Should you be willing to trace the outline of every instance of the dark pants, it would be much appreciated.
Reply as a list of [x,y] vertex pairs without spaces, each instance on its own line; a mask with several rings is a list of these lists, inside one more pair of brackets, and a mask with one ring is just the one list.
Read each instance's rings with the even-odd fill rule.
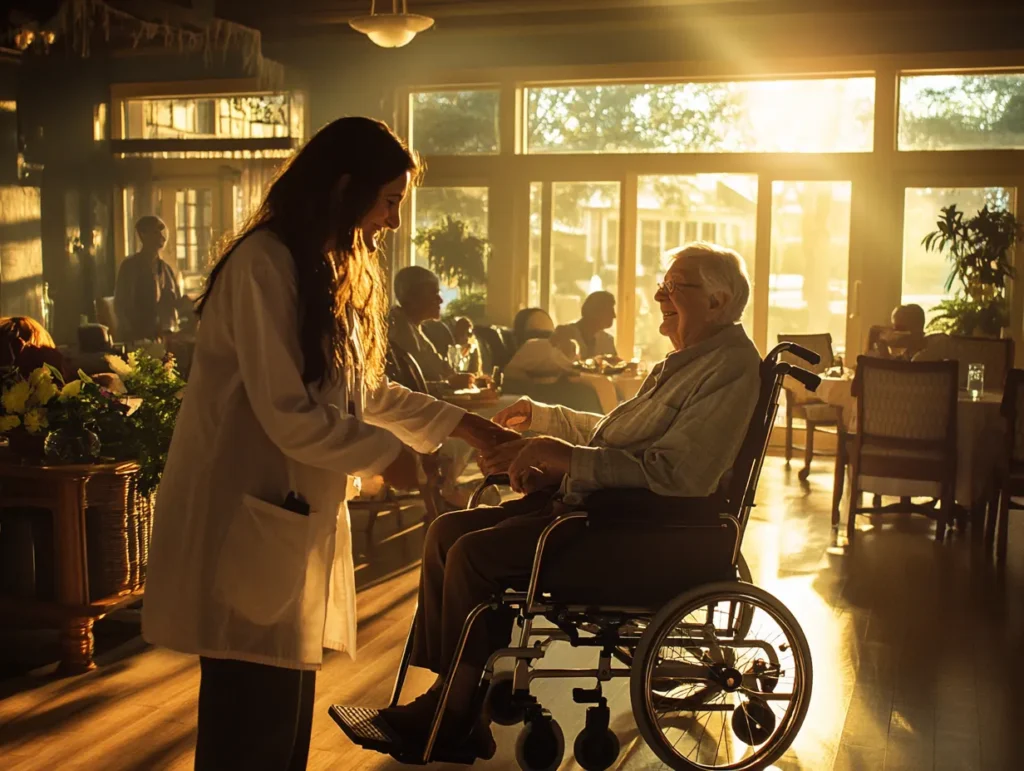
[[[432,523],[426,534],[411,664],[442,674],[448,672],[466,620],[475,607],[508,589],[526,590],[540,534],[554,518],[551,493],[538,493],[494,507],[484,507],[442,515]],[[698,584],[735,577],[731,564],[732,531],[720,528],[684,529],[644,528],[641,512],[637,512],[637,524],[625,530],[603,529],[572,522],[557,527],[546,544],[538,588],[569,604],[647,607],[656,610],[682,591]],[[514,618],[510,611],[486,611],[476,620],[460,660],[470,666],[482,668],[493,652],[508,645]]]
[[302,771],[306,769],[312,725],[316,673],[238,661],[200,657],[201,677],[198,714],[198,735],[195,759],[195,771],[233,771],[240,768],[249,771]]

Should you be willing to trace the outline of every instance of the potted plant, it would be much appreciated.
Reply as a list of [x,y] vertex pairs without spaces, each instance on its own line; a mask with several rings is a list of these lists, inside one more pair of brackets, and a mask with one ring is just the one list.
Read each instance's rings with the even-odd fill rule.
[[1005,282],[1015,274],[1008,255],[1018,237],[1019,226],[1013,214],[1007,211],[990,209],[987,205],[969,219],[954,205],[942,208],[936,231],[930,233],[921,241],[927,251],[944,252],[951,265],[951,270],[945,286],[947,293],[958,282],[954,297],[941,302],[934,308],[938,313],[929,324],[929,330],[951,334],[997,337],[1009,321],[1009,307]]
[[486,240],[472,233],[465,221],[446,214],[437,224],[418,231],[413,240],[416,246],[426,251],[431,269],[445,285],[459,288],[461,297],[449,303],[448,314],[465,315],[476,321],[481,321],[486,309],[485,296],[481,288],[486,284],[486,261],[489,251],[489,245]]

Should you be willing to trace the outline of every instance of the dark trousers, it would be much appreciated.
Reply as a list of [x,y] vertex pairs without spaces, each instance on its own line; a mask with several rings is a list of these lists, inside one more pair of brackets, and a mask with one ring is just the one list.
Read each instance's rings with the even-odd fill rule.
[[200,657],[201,677],[198,714],[198,734],[195,761],[195,771],[302,771],[306,768],[311,734],[316,671],[302,671],[233,660]]
[[[433,521],[426,534],[411,664],[445,675],[452,663],[466,619],[475,607],[508,589],[526,590],[540,535],[554,518],[551,493],[538,493],[494,507],[484,507],[446,514]],[[719,527],[669,530],[643,525],[642,512],[637,512],[636,524],[624,530],[587,526],[577,521],[559,525],[547,541],[541,566],[539,589],[568,604],[646,607],[656,610],[684,590],[703,583],[736,577],[731,562],[733,531]],[[511,611],[485,611],[472,628],[460,661],[481,669],[493,652],[508,645],[514,620]]]

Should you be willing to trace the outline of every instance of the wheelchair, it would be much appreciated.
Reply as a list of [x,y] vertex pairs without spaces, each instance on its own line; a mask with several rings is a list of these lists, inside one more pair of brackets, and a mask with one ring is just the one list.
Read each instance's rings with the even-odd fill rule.
[[[818,355],[793,343],[781,343],[761,364],[761,388],[757,406],[736,461],[715,495],[701,499],[660,497],[647,490],[603,490],[588,497],[580,509],[555,518],[539,537],[529,581],[477,606],[467,619],[425,745],[404,746],[376,710],[336,705],[329,707],[330,716],[356,745],[390,755],[402,763],[422,765],[430,762],[471,763],[477,758],[464,750],[435,746],[456,668],[473,624],[483,612],[505,608],[517,614],[516,645],[494,652],[483,671],[479,696],[492,721],[501,725],[524,724],[516,744],[516,760],[523,771],[553,771],[562,764],[566,743],[559,724],[529,691],[533,680],[548,678],[594,680],[595,688],[573,688],[573,701],[587,706],[585,726],[574,740],[573,755],[584,771],[602,771],[614,765],[621,746],[609,726],[609,708],[601,686],[616,678],[628,678],[631,708],[641,737],[656,756],[670,769],[764,769],[782,756],[794,740],[807,714],[814,672],[808,643],[795,617],[777,598],[752,584],[740,551],[785,377],[792,376],[813,392],[821,378],[778,358],[785,351],[816,365]],[[688,576],[663,588],[660,597],[593,599],[584,586],[563,593],[544,591],[545,566],[554,561],[545,551],[554,534],[571,523],[625,544],[646,534],[663,546],[687,544],[685,564],[698,552],[703,577]],[[538,667],[553,643],[598,651],[595,669],[559,669]],[[412,653],[413,627],[403,653],[390,704],[398,705]],[[469,505],[475,507],[484,488],[507,483],[507,475],[487,477]],[[496,663],[511,659],[512,670],[495,674]]]

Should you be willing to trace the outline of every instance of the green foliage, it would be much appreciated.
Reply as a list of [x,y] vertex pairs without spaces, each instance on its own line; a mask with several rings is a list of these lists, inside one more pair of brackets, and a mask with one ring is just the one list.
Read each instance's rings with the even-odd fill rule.
[[412,122],[413,145],[418,152],[427,155],[445,155],[494,153],[498,151],[499,121],[499,96],[497,90],[452,91],[428,92],[414,95]]
[[415,245],[425,250],[431,269],[444,284],[467,291],[486,283],[486,261],[490,246],[485,240],[472,233],[464,221],[450,215],[445,215],[438,224],[419,230],[413,240]]
[[180,404],[181,395],[185,384],[176,371],[173,358],[168,355],[162,360],[139,351],[129,356],[130,370],[121,376],[129,394],[141,398],[141,404],[127,419],[128,429],[120,450],[122,457],[134,459],[141,467],[137,480],[137,490],[144,497],[148,497],[157,487],[164,468]]
[[475,323],[483,323],[486,319],[486,294],[481,291],[463,293],[457,298],[448,302],[445,308],[445,316],[449,318],[463,316],[470,318]]
[[955,298],[939,304],[940,315],[931,320],[930,328],[937,331],[974,334],[998,335],[1000,329],[1008,324],[1008,308],[1005,294],[1006,280],[1015,274],[1009,260],[1009,252],[1017,239],[1020,228],[1013,214],[1007,211],[990,209],[986,204],[975,216],[968,218],[954,205],[942,208],[936,230],[926,235],[922,242],[926,250],[945,253],[952,267],[945,286],[947,293],[958,282]]
[[941,149],[953,147],[1019,146],[1024,139],[1024,76],[1007,74],[998,76],[984,75],[961,76],[940,86],[921,89],[913,103],[901,107],[900,132],[900,149]]

